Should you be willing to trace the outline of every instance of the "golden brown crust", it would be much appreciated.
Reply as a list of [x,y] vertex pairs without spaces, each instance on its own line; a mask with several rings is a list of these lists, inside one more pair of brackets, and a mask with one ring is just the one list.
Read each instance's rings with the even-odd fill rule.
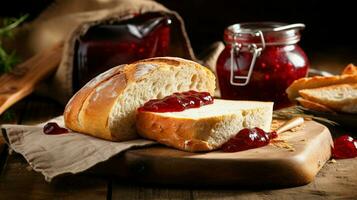
[[[207,142],[203,140],[197,139],[196,135],[198,132],[202,132],[202,124],[215,124],[207,121],[214,120],[209,118],[204,122],[200,123],[197,123],[197,120],[189,119],[181,119],[177,120],[177,118],[167,117],[150,112],[139,112],[137,115],[136,127],[138,132],[142,137],[150,139],[157,141],[162,144],[177,148],[182,150],[194,152],[199,151],[208,151],[213,149],[214,147],[210,146]],[[210,131],[208,127],[207,126],[207,131]]]
[[80,131],[83,129],[80,125],[79,119],[78,116],[82,108],[84,103],[88,97],[95,89],[97,87],[111,78],[117,74],[122,73],[122,69],[123,65],[110,69],[112,70],[107,71],[100,75],[90,81],[82,88],[70,99],[65,108],[64,114],[64,118],[66,126],[71,129],[76,131]]
[[171,59],[159,57],[155,57],[157,58],[150,58],[142,60],[132,63],[132,64],[136,64],[141,63],[150,62],[154,61],[156,63],[162,63],[174,66],[178,66],[182,63],[176,59]]
[[296,100],[304,107],[312,110],[324,112],[328,112],[335,113],[333,110],[324,105],[317,103],[313,101],[308,100],[301,97],[298,97]]
[[351,63],[352,64],[347,65],[344,70],[343,69],[342,75],[348,75],[355,74],[356,76],[357,72],[357,67],[355,66]]
[[[178,58],[161,57],[159,58],[153,58],[140,61],[128,65],[124,65],[113,68],[92,80],[76,93],[68,103],[65,109],[64,116],[65,123],[67,127],[75,131],[85,133],[93,136],[115,141],[121,141],[135,138],[138,135],[123,135],[119,133],[112,133],[109,124],[109,119],[112,108],[117,100],[123,93],[128,85],[144,79],[155,67],[150,67],[150,65],[158,67],[169,67],[181,65],[188,65],[191,67],[207,70],[208,80],[214,80],[214,75],[209,70],[194,62]],[[213,94],[215,85],[213,81],[212,84],[212,88],[208,89],[211,94]],[[146,63],[149,65],[141,65]]]
[[89,95],[84,103],[79,115],[80,122],[82,125],[80,132],[87,132],[94,136],[99,137],[110,140],[115,140],[115,136],[111,132],[108,124],[108,120],[110,112],[116,100],[121,92],[123,91],[127,84],[126,75],[123,73],[112,76],[109,80],[104,82],[99,86]]
[[[303,98],[317,103],[322,104],[334,110],[342,112],[355,113],[357,103],[357,99],[354,97],[356,96],[351,93],[357,89],[357,83],[355,84],[344,84],[334,85],[323,87],[311,89],[304,89],[299,91],[299,93]],[[323,92],[325,92],[326,91],[334,91],[330,93],[333,93],[338,94],[338,99],[334,96],[322,96]],[[349,94],[353,96],[349,98],[348,97],[342,98],[344,96],[349,96]],[[341,94],[343,95],[339,96]]]
[[316,88],[333,85],[340,84],[344,84],[349,83],[347,84],[357,83],[357,75],[342,75],[340,76],[333,76],[329,77],[317,76],[307,78],[303,78],[296,80],[288,87],[286,91],[290,100],[294,102],[299,95],[299,90],[306,89],[311,89]]

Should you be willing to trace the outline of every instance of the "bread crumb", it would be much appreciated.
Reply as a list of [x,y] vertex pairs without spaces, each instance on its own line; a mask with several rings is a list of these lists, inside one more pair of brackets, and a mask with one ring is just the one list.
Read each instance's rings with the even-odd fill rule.
[[291,129],[290,131],[295,132],[303,130],[305,128],[305,124],[302,124],[298,126]]
[[338,162],[334,159],[332,159],[327,162],[330,164],[332,164]]
[[279,128],[280,126],[286,122],[286,120],[283,120],[273,119],[271,126],[271,130],[275,130]]
[[304,144],[306,144],[307,143],[307,139],[301,139],[300,142]]
[[313,119],[310,117],[304,117],[304,120],[308,121],[312,121]]
[[295,148],[285,140],[277,139],[273,140],[272,139],[271,144],[274,146],[280,148],[286,149],[291,152],[294,152],[295,150]]

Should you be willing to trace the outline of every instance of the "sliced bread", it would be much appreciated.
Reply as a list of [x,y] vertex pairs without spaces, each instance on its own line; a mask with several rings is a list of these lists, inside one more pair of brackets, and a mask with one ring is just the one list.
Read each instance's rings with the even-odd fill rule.
[[357,83],[357,74],[347,74],[349,75],[331,76],[332,77],[317,76],[306,78],[302,78],[295,81],[287,88],[286,92],[288,95],[289,99],[293,102],[295,102],[297,97],[299,97],[299,91],[303,89],[310,89],[340,84],[352,84]]
[[121,141],[133,139],[138,137],[135,128],[135,119],[136,109],[150,99],[162,98],[175,92],[181,92],[190,90],[203,91],[208,92],[213,96],[215,87],[215,77],[213,73],[205,67],[195,62],[179,58],[165,57],[154,58],[138,61],[134,63],[115,67],[93,79],[74,95],[65,108],[64,117],[66,126],[75,131],[91,135],[97,137],[114,141]]
[[335,85],[324,87],[317,88],[313,89],[304,89],[299,91],[299,94],[305,99],[324,105],[337,111],[349,113],[357,113],[357,84],[338,84],[340,85]]
[[357,74],[357,66],[352,65],[354,64],[348,64],[350,65],[346,66],[342,73],[342,75],[346,75]]
[[327,112],[334,113],[334,111],[330,108],[324,105],[317,103],[313,101],[308,100],[301,97],[299,97],[295,99],[299,102],[299,104],[306,108],[317,111],[323,112]]
[[208,105],[197,108],[188,109],[181,112],[169,112],[163,113],[140,111],[137,114],[137,120],[136,124],[138,133],[145,138],[155,140],[163,144],[183,150],[192,152],[213,150],[218,148],[236,134],[243,128],[248,128],[259,127],[266,131],[270,131],[272,119],[273,102],[233,101],[216,99],[213,104]]

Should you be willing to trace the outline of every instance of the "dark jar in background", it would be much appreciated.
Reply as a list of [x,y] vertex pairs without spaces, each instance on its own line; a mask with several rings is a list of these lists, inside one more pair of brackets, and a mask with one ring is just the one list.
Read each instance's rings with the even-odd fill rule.
[[302,24],[288,24],[272,22],[262,22],[260,23],[247,23],[235,24],[226,28],[224,34],[225,48],[221,53],[217,61],[216,70],[221,96],[224,99],[247,100],[270,101],[274,101],[274,109],[285,107],[291,105],[285,92],[286,88],[295,80],[306,76],[309,68],[309,62],[303,50],[299,47],[298,43],[300,39],[300,30],[306,27]]
[[90,28],[84,35],[77,39],[75,47],[75,52],[73,70],[73,87],[76,92],[79,89],[95,76],[117,65],[130,63],[142,59],[170,55],[171,26],[173,21],[169,15],[162,13],[154,12],[156,13],[147,13],[139,15],[124,21],[97,25]]

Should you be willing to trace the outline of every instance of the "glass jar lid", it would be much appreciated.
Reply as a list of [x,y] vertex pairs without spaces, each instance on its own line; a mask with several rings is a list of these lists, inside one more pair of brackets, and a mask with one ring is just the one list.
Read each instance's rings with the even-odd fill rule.
[[[235,86],[244,86],[248,84],[252,74],[255,63],[257,59],[266,46],[275,45],[286,45],[293,44],[297,43],[300,39],[300,30],[306,27],[302,23],[290,24],[275,22],[254,22],[250,23],[240,23],[232,25],[226,28],[224,35],[224,41],[232,46],[230,53],[231,53],[230,63],[231,61],[230,79],[230,83]],[[249,66],[248,75],[242,75],[238,76],[234,75],[235,59],[240,52],[248,52],[252,53],[252,59]]]
[[240,23],[234,24],[226,28],[224,34],[224,38],[225,42],[230,43],[250,44],[254,44],[265,47],[265,45],[284,45],[293,44],[297,43],[300,39],[300,30],[304,29],[305,25],[301,23],[291,24],[276,22],[251,22],[247,23]]

